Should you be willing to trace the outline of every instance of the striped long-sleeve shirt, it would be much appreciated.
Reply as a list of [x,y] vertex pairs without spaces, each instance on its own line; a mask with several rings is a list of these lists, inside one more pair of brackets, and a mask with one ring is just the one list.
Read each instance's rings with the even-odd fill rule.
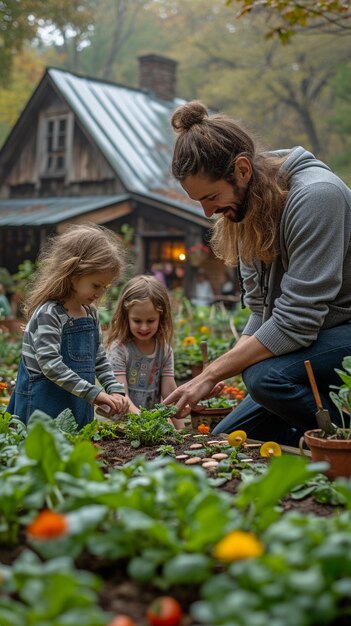
[[[42,373],[50,380],[69,392],[86,400],[93,403],[96,397],[102,390],[98,385],[89,383],[63,363],[61,352],[61,341],[63,326],[71,319],[61,304],[53,301],[49,301],[37,308],[27,325],[23,336],[22,355],[24,363],[30,373],[38,374]],[[124,386],[117,382],[107,358],[103,345],[101,329],[99,323],[97,309],[89,308],[86,312],[96,320],[99,333],[99,344],[97,350],[95,373],[97,380],[107,393],[124,393]]]

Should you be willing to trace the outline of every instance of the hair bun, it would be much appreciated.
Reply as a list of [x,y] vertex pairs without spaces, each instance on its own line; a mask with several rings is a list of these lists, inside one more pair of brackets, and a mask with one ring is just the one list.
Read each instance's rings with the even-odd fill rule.
[[189,130],[194,124],[200,124],[206,116],[208,118],[208,111],[205,105],[198,101],[191,101],[177,108],[173,114],[171,121],[174,130],[178,133],[185,132]]

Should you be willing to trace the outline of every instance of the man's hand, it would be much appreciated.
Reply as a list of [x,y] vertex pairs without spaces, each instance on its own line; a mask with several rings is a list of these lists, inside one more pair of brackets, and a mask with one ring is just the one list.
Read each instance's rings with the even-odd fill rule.
[[164,404],[168,404],[175,403],[177,408],[177,413],[176,418],[179,419],[183,418],[190,414],[192,409],[200,400],[211,397],[220,393],[225,383],[221,381],[215,384],[211,381],[206,379],[204,372],[195,378],[180,386],[164,399]]

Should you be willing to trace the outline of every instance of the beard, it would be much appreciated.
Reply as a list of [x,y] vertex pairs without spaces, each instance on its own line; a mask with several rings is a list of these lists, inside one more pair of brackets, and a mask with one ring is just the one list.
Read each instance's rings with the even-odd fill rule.
[[[233,223],[239,223],[243,221],[247,213],[249,206],[249,190],[250,182],[245,189],[239,187],[237,183],[236,176],[233,181],[230,181],[234,192],[237,199],[235,211],[232,206],[228,206],[220,209],[219,213],[220,213],[227,219]],[[228,211],[227,215],[224,214]]]
[[250,183],[248,183],[247,187],[244,189],[238,187],[236,180],[232,184],[233,189],[239,201],[234,215],[230,214],[228,216],[229,220],[235,223],[239,223],[244,220],[245,216],[246,216],[249,205],[249,187]]

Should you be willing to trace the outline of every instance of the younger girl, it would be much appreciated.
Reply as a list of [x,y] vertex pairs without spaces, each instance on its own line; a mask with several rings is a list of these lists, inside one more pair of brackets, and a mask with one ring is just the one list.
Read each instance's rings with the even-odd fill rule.
[[[168,294],[164,285],[153,276],[141,275],[133,278],[125,284],[120,295],[112,320],[107,340],[107,356],[112,366],[117,380],[124,385],[126,393],[130,400],[130,410],[138,414],[140,405],[150,410],[172,391],[176,389],[174,377],[173,354],[171,344],[173,333],[171,309]],[[172,420],[176,430],[184,426],[183,420],[176,419]]]
[[[54,418],[67,407],[71,410],[80,428],[93,420],[94,413],[93,405],[108,405],[111,414],[125,412],[129,408],[128,400],[118,393],[124,393],[123,385],[117,383],[109,364],[103,345],[97,310],[94,304],[111,282],[118,277],[122,269],[123,249],[117,237],[110,231],[94,225],[72,225],[62,234],[48,239],[39,257],[38,271],[33,276],[32,288],[24,306],[28,321],[24,334],[21,359],[15,388],[8,406],[9,412],[19,416],[25,424],[34,410],[40,409]],[[96,384],[96,377],[103,389]]]

